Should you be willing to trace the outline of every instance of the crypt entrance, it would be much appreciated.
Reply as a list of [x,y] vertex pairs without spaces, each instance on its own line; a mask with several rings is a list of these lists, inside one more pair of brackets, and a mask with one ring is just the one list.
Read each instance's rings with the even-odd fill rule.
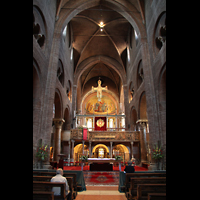
[[[126,162],[132,157],[131,154],[131,143],[129,142],[124,143],[124,144],[117,142],[102,142],[88,141],[84,141],[84,144],[82,142],[75,145],[73,153],[74,151],[73,159],[74,157],[74,162],[78,163],[81,160],[79,160],[82,155],[87,155],[89,159],[90,158],[115,158],[115,156],[119,155],[122,157],[122,161],[125,163]],[[134,145],[137,149],[137,143],[136,143]],[[83,150],[83,145],[84,145],[84,149]],[[140,155],[136,156],[139,157],[139,156]]]
[[95,146],[92,151],[92,157],[95,158],[109,158],[110,157],[109,154],[109,150],[107,146],[103,144],[99,144]]

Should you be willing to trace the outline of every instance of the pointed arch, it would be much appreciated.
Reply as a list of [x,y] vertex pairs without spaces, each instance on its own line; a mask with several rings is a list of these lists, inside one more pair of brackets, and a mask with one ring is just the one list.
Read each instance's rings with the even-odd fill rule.
[[138,115],[139,117],[137,118],[142,119],[148,119],[147,116],[147,108],[146,99],[146,95],[145,91],[143,92],[142,93],[140,97],[139,106],[139,111]]
[[63,110],[62,107],[63,109],[62,97],[60,92],[58,88],[56,88],[55,93],[54,100],[55,110],[55,114],[54,118],[62,118],[63,114]]

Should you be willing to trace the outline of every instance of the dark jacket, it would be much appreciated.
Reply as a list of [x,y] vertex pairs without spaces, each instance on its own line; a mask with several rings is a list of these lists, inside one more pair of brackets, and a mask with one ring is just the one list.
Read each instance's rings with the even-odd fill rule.
[[124,170],[126,173],[134,173],[135,171],[134,166],[126,166]]

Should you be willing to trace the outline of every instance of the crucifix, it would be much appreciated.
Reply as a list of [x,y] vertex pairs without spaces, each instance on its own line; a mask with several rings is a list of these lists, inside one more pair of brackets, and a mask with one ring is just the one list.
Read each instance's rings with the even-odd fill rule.
[[97,95],[98,101],[101,101],[102,95],[102,90],[107,90],[107,86],[105,87],[101,87],[101,83],[100,76],[98,82],[98,87],[93,87],[92,85],[92,90],[97,90]]

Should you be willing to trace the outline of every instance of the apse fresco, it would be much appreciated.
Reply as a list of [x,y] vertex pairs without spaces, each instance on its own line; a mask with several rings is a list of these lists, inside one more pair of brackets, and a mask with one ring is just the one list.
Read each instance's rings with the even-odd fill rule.
[[108,114],[106,113],[111,114],[115,114],[116,111],[115,110],[116,108],[114,102],[107,96],[103,95],[100,102],[99,100],[98,102],[98,100],[97,96],[95,96],[91,97],[87,103],[86,104],[86,113],[89,114]]

